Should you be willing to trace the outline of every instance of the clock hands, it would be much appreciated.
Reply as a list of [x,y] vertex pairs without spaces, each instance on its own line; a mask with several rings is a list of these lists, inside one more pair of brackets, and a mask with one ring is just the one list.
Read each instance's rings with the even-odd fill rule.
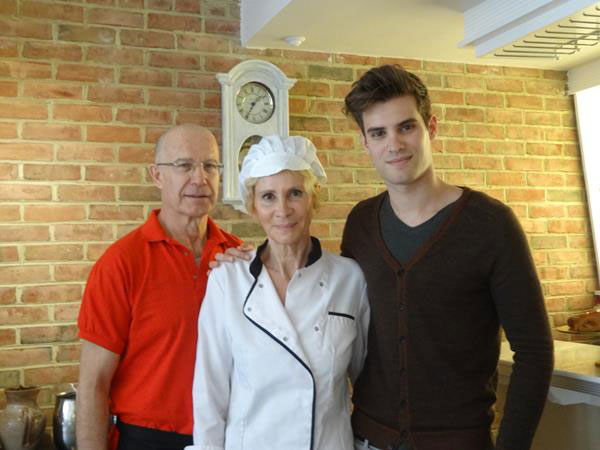
[[245,117],[247,120],[254,107],[260,100],[267,97],[267,95],[265,94],[261,95],[263,96],[258,97],[252,102],[251,103],[250,108],[249,108],[247,113],[246,113]]

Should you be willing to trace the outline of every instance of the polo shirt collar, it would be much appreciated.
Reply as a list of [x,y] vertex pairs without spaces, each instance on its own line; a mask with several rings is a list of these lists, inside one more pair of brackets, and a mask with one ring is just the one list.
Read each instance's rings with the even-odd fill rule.
[[[160,209],[152,210],[146,222],[142,226],[142,232],[148,241],[173,241],[167,234],[160,223],[158,216]],[[209,216],[208,218],[207,225],[207,231],[206,242],[210,241],[215,244],[218,244],[226,242],[226,238],[220,229]]]

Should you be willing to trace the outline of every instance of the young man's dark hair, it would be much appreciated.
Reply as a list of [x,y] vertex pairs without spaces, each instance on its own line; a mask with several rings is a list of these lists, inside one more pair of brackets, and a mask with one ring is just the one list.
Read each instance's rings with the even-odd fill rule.
[[360,128],[363,134],[365,133],[362,117],[364,111],[376,103],[385,102],[396,97],[411,95],[415,98],[417,108],[427,126],[431,117],[431,101],[426,87],[419,77],[398,65],[383,65],[371,69],[362,76],[358,81],[354,82],[350,93],[346,96],[344,111],[346,115],[351,115]]

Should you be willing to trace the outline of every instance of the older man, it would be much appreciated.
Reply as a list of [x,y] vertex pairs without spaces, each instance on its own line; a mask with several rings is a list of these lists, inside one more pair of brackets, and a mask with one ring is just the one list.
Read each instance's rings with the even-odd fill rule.
[[[221,230],[208,216],[217,202],[220,168],[218,144],[212,133],[201,126],[188,124],[171,128],[160,137],[156,147],[155,163],[149,168],[152,179],[161,192],[161,209],[152,211],[146,222],[110,246],[93,268],[86,287],[78,322],[82,348],[77,409],[77,444],[79,450],[105,450],[109,447],[121,450],[176,450],[192,443],[191,435],[193,426],[191,391],[197,333],[197,317],[206,286],[208,264],[214,255],[240,243],[239,239]],[[113,433],[109,442],[109,414],[117,415],[117,432]]]

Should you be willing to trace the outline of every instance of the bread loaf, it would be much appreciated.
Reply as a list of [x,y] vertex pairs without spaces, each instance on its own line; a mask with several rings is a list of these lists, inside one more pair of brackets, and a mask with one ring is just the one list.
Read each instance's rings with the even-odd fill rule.
[[586,313],[570,317],[567,322],[570,330],[575,331],[585,332],[596,331],[600,331],[600,312],[595,311],[591,311]]

